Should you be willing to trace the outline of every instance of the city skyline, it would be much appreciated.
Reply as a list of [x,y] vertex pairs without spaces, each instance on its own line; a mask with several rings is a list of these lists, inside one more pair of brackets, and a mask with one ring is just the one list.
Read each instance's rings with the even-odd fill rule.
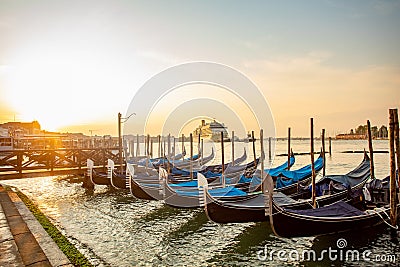
[[[257,85],[270,106],[278,137],[287,136],[287,128],[291,127],[293,136],[309,136],[309,118],[314,117],[314,132],[324,128],[330,136],[346,132],[369,119],[374,126],[387,125],[388,109],[400,106],[400,55],[397,51],[400,43],[397,27],[400,23],[400,3],[395,1],[328,1],[314,2],[304,1],[292,2],[258,1],[243,3],[238,1],[202,2],[188,2],[172,1],[168,3],[156,1],[145,2],[125,1],[103,2],[35,1],[27,3],[0,0],[0,8],[0,122],[38,120],[44,129],[62,131],[117,135],[117,113],[121,112],[125,117],[130,102],[139,88],[153,76],[169,67],[191,61],[209,61],[231,66],[245,75]],[[164,106],[156,107],[161,111],[168,109],[171,102],[164,101]]]

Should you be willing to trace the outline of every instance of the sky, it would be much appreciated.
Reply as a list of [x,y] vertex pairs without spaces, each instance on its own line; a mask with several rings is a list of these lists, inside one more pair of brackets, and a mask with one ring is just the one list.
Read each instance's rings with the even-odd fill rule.
[[[39,1],[0,0],[0,122],[38,120],[44,129],[98,135],[117,134],[117,112],[125,116],[132,98],[142,85],[162,71],[179,64],[196,61],[216,62],[233,68],[245,75],[261,90],[273,115],[277,136],[285,136],[289,126],[293,136],[309,136],[309,121],[313,116],[315,132],[325,128],[329,136],[349,131],[370,119],[372,125],[387,125],[389,108],[400,107],[400,1],[221,1]],[[170,94],[155,110],[165,111],[178,105]],[[205,108],[213,109],[211,104]]]

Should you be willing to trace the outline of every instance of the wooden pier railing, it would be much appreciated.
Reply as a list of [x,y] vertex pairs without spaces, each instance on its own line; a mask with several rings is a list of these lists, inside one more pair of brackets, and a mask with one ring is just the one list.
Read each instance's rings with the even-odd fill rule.
[[98,148],[76,149],[48,149],[26,150],[15,150],[1,151],[0,156],[0,180],[30,177],[45,175],[70,174],[82,174],[86,168],[87,159],[90,159],[94,161],[96,167],[101,168],[105,168],[108,159],[112,159],[115,163],[120,162],[118,146],[115,148]]

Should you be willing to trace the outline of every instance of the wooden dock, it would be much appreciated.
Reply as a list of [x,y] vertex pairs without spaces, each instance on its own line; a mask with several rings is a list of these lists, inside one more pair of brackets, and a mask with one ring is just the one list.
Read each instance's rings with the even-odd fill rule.
[[58,149],[12,150],[2,151],[0,155],[0,180],[16,179],[21,178],[39,177],[57,175],[78,174],[82,174],[85,172],[87,159],[93,160],[96,168],[105,168],[107,163],[107,159],[111,159],[115,162],[120,162],[118,146],[113,148],[98,148],[76,149]]

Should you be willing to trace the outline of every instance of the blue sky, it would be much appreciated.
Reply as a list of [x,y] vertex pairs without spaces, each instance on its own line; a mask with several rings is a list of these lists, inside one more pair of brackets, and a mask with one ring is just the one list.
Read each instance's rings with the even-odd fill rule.
[[400,52],[400,1],[395,1],[28,1],[0,1],[0,121],[16,119],[27,120],[38,119],[44,128],[88,132],[96,128],[96,134],[115,133],[115,113],[126,111],[132,97],[144,82],[162,70],[180,63],[200,60],[222,63],[237,69],[249,77],[261,90],[269,103],[274,116],[278,136],[284,136],[290,126],[294,136],[307,136],[309,117],[315,117],[316,129],[326,128],[329,135],[348,130],[370,119],[373,125],[387,124],[388,108],[400,106]]

